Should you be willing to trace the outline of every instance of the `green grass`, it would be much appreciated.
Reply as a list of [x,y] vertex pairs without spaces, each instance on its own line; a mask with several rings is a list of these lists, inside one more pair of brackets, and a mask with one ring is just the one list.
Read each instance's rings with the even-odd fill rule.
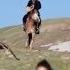
[[15,52],[18,58],[20,58],[20,61],[15,60],[14,58],[10,58],[6,55],[0,55],[0,69],[3,70],[1,69],[8,70],[24,70],[22,69],[27,70],[31,70],[35,69],[36,64],[41,60],[43,59],[47,59],[50,63],[54,70],[69,70],[70,68],[70,63],[69,59],[62,59],[68,55],[69,57],[70,55],[66,54],[62,54],[54,52],[46,51],[34,51],[36,50],[28,51],[29,50],[26,51],[25,49],[19,50],[21,51],[18,50],[12,49],[16,51],[13,52]]
[[[19,59],[20,57],[20,61],[15,60],[14,58],[10,58],[7,54],[4,53],[4,51],[0,51],[1,52],[0,55],[0,70],[35,70],[35,67],[38,62],[43,59],[47,59],[48,61],[51,65],[54,70],[70,70],[70,54],[68,53],[61,53],[50,51],[46,50],[48,49],[40,48],[40,46],[44,44],[53,43],[59,41],[70,41],[70,31],[60,31],[46,32],[48,31],[42,32],[39,36],[38,34],[35,38],[35,41],[33,47],[34,47],[30,52],[30,50],[25,48],[26,35],[25,34],[22,30],[22,27],[20,26],[11,26],[13,27],[9,27],[1,29],[0,30],[0,40],[4,41],[5,42],[6,42],[16,55]],[[49,22],[53,23],[54,22],[48,21]]]

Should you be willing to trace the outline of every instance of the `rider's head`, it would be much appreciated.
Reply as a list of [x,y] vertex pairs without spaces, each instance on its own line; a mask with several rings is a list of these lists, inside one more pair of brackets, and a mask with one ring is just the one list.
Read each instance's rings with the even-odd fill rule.
[[46,60],[43,60],[37,64],[36,70],[52,70],[51,66],[50,65]]

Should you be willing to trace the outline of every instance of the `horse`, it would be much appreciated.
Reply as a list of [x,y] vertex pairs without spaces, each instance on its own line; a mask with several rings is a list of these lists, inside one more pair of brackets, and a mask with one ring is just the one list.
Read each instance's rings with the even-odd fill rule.
[[36,28],[37,30],[37,25],[39,21],[38,13],[34,8],[30,13],[28,17],[25,25],[26,29],[26,31],[25,31],[27,35],[26,47],[30,47],[28,48],[32,49],[32,45],[34,40],[33,40],[35,36]]

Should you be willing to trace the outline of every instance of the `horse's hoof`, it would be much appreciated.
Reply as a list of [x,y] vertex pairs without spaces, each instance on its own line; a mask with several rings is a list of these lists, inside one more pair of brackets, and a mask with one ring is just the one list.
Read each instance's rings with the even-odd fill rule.
[[27,45],[25,48],[29,48]]
[[29,50],[32,50],[32,47],[29,47]]

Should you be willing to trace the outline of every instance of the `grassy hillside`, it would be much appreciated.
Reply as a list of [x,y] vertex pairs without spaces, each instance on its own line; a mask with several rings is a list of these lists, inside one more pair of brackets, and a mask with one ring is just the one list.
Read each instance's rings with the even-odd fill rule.
[[40,35],[36,35],[35,37],[32,51],[28,51],[30,50],[25,48],[26,36],[25,32],[21,31],[23,30],[21,25],[16,26],[8,27],[1,29],[0,30],[0,40],[8,44],[9,46],[14,52],[19,59],[20,57],[20,61],[15,60],[14,58],[10,58],[8,55],[4,53],[5,52],[0,50],[1,54],[0,52],[0,70],[31,70],[35,69],[35,67],[38,61],[39,61],[43,59],[47,59],[50,63],[54,70],[70,70],[70,54],[68,53],[61,53],[49,51],[48,50],[47,51],[48,47],[42,48],[39,46],[44,45],[51,43],[56,43],[60,41],[62,42],[65,41],[70,41],[70,20],[68,19],[57,19],[59,20],[55,19],[57,20],[49,20],[42,22],[41,31]]

